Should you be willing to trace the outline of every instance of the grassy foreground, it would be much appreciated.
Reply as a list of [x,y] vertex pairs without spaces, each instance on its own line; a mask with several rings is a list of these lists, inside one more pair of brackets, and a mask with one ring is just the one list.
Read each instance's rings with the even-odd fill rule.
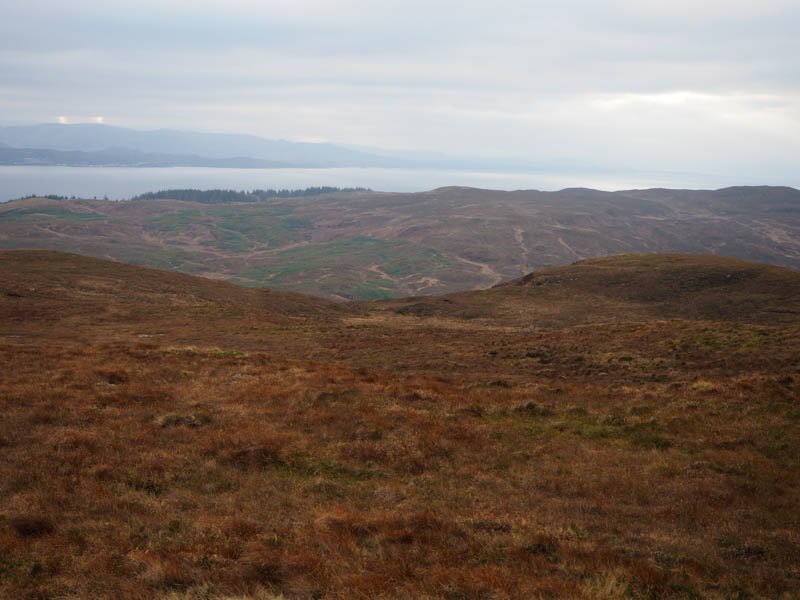
[[54,253],[2,253],[0,265],[0,598],[158,598],[174,600],[233,598],[797,598],[800,593],[799,502],[800,274],[717,257],[618,257],[543,272],[492,290],[428,299],[341,305]]

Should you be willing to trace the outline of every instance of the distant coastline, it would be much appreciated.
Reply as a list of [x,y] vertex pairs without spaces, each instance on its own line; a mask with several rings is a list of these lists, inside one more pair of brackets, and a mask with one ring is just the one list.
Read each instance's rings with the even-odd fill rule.
[[485,171],[464,171],[437,169],[369,168],[276,168],[270,169],[177,167],[165,168],[141,167],[18,166],[0,166],[0,201],[4,202],[32,194],[125,199],[154,190],[182,188],[247,190],[277,188],[297,189],[318,186],[347,187],[363,187],[386,192],[419,192],[447,186],[463,186],[501,190],[534,189],[551,192],[570,187],[584,187],[607,191],[663,187],[677,189],[715,189],[736,185],[784,185],[800,189],[800,180],[790,181],[779,180],[766,182],[745,176],[733,177],[662,173],[591,173],[571,172],[508,173]]
[[51,166],[100,168],[107,167],[130,168],[159,168],[182,167],[225,168],[254,168],[259,169],[300,167],[306,165],[295,165],[283,162],[242,157],[222,158],[212,158],[195,155],[187,155],[148,153],[125,149],[111,149],[93,152],[71,150],[67,151],[36,148],[24,148],[0,147],[0,166]]

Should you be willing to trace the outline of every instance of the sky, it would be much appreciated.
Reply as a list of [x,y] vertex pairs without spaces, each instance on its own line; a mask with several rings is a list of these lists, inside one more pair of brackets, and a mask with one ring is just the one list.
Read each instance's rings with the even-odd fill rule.
[[166,128],[255,134],[270,139],[313,141],[464,155],[520,157],[539,164],[590,165],[608,168],[762,176],[766,184],[797,174],[800,149],[800,1],[796,0],[603,0],[518,1],[428,0],[178,0],[100,1],[2,0],[4,17],[0,23],[0,125],[52,122],[100,122],[139,129]]

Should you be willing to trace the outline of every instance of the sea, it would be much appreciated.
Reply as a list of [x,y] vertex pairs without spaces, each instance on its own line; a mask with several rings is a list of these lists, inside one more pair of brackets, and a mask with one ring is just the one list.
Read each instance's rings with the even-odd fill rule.
[[382,168],[317,168],[249,169],[181,167],[158,168],[28,166],[0,166],[0,202],[32,195],[52,195],[123,200],[146,192],[179,188],[247,190],[260,189],[297,189],[317,186],[360,187],[389,192],[419,192],[446,186],[463,186],[499,190],[529,190],[554,191],[571,187],[583,187],[609,191],[650,188],[711,189],[735,185],[800,185],[800,181],[761,181],[740,175],[732,176],[663,172],[631,172],[623,173],[607,171],[577,172],[491,172],[454,170]]

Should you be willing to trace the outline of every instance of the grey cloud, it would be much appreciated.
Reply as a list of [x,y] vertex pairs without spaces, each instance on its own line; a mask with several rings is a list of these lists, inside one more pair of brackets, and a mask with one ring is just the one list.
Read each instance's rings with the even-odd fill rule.
[[254,133],[270,138],[316,137],[357,144],[480,153],[600,160],[646,167],[736,169],[768,160],[788,168],[791,153],[800,152],[800,6],[797,2],[773,0],[736,2],[678,0],[654,3],[629,0],[541,2],[453,2],[277,1],[145,0],[135,6],[91,0],[69,4],[34,0],[9,6],[0,28],[0,107],[6,123],[39,122],[66,115],[77,121],[104,114],[108,122],[135,127],[172,127]]

